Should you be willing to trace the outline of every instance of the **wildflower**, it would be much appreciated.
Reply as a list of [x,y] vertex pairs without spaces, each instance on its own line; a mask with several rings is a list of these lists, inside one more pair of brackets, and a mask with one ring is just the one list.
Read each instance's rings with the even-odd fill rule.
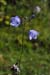
[[39,34],[40,33],[35,30],[30,30],[29,33],[29,40],[33,40],[32,39],[36,40]]
[[35,14],[33,14],[30,16],[30,20],[36,17]]
[[17,27],[21,24],[21,20],[20,17],[16,16],[15,17],[11,17],[10,21],[10,25],[16,27]]
[[14,64],[11,66],[12,75],[18,75],[19,72],[20,74],[20,68],[18,67],[18,63]]
[[41,9],[40,6],[36,6],[35,8],[35,12],[38,13],[40,13]]

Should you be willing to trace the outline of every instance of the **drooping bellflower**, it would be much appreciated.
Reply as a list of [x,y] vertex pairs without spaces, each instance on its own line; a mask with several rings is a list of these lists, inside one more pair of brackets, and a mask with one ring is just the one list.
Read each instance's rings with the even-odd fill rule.
[[36,40],[39,34],[39,32],[35,30],[30,30],[29,33],[29,40],[33,40],[32,39]]

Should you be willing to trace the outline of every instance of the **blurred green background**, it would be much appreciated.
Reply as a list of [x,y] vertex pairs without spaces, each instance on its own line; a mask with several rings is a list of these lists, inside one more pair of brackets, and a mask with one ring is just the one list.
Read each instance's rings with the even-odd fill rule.
[[[18,61],[20,66],[21,71],[20,74],[21,75],[50,75],[50,3],[49,3],[50,1],[48,0],[0,0],[0,75],[11,75],[10,68],[10,66]],[[35,6],[37,6],[37,5],[41,7],[41,12],[38,14],[36,15],[38,16],[30,21],[26,20],[21,24],[22,25],[16,28],[11,26],[10,25],[10,20],[11,16],[16,15],[20,16],[23,20],[23,17],[28,16],[28,18],[31,14]],[[38,38],[43,41],[44,45],[45,46],[40,47],[37,42],[37,45],[36,43],[37,48],[35,50],[34,47],[33,43],[31,43],[28,39],[28,32],[30,29],[34,29],[38,30],[41,34]],[[24,33],[23,31],[24,29]]]

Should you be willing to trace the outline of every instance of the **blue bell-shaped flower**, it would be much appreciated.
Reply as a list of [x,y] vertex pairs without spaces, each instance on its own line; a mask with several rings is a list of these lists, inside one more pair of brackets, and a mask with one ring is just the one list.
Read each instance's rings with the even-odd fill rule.
[[12,26],[17,27],[21,24],[21,20],[19,16],[14,16],[16,17],[11,17],[10,22],[11,27]]
[[29,40],[33,40],[32,39],[36,40],[39,34],[39,32],[35,30],[30,30],[29,33]]

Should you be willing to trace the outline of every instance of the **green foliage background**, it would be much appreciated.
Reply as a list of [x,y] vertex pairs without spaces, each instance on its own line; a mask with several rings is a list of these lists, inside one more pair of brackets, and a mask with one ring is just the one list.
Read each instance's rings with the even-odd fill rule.
[[[1,0],[0,2],[2,3],[0,11],[0,75],[7,75],[11,73],[10,70],[10,66],[16,62],[17,61],[19,62],[20,68],[21,70],[20,75],[50,75],[50,13],[48,7],[48,0],[18,0],[20,1],[16,0],[16,5],[8,4],[7,3],[5,0]],[[38,13],[37,16],[35,19],[33,19],[30,21],[27,20],[23,21],[22,25],[17,28],[13,27],[10,26],[10,19],[12,15],[17,15],[21,17],[23,20],[23,17],[28,16],[30,16],[33,10],[36,5],[39,5],[41,7],[41,11],[39,15]],[[33,43],[31,43],[28,39],[28,31],[31,29],[35,29],[39,31],[41,35],[38,38],[43,41],[44,44],[45,45],[41,47],[37,44],[36,43],[37,48],[35,49],[32,47],[34,46]],[[23,31],[24,29],[24,33]],[[23,37],[23,41],[22,39]]]

